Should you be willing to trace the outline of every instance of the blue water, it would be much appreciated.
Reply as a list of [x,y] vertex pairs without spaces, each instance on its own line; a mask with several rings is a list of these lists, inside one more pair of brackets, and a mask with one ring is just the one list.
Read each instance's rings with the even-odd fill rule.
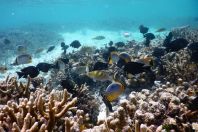
[[144,24],[154,28],[165,27],[171,28],[170,27],[186,25],[197,26],[198,22],[193,20],[198,17],[198,0],[0,0],[0,14],[1,18],[0,23],[0,29],[4,29],[9,28],[25,26],[40,24],[47,27],[53,27],[57,29],[65,29],[69,30],[85,28],[115,30],[113,29],[120,30],[124,29],[131,30],[136,29],[140,24]]

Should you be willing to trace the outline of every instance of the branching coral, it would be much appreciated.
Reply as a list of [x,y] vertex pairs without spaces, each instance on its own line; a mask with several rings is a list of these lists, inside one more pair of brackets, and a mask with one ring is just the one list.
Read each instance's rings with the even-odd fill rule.
[[46,95],[46,93],[41,93],[44,91],[42,90],[38,90],[34,93],[36,94],[31,94],[29,99],[27,98],[21,98],[18,104],[14,102],[10,101],[4,107],[0,109],[0,122],[1,130],[8,131],[13,131],[17,132],[24,131],[41,131],[41,132],[46,130],[50,131],[63,129],[63,125],[58,123],[63,122],[64,122],[64,118],[68,111],[73,108],[77,101],[77,98],[70,98],[69,94],[65,89],[62,93],[62,100],[60,101],[55,100],[55,93],[50,93],[50,95]]

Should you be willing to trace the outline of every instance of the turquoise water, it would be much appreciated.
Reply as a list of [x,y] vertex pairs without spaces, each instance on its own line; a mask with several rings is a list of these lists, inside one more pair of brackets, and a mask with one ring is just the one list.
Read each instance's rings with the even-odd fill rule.
[[0,14],[1,18],[0,25],[0,29],[3,29],[17,27],[33,25],[42,25],[51,28],[72,30],[76,29],[87,28],[96,29],[121,30],[125,29],[130,30],[136,29],[140,24],[144,24],[154,28],[165,27],[170,27],[186,25],[197,26],[198,21],[193,20],[198,17],[198,0],[0,0]]

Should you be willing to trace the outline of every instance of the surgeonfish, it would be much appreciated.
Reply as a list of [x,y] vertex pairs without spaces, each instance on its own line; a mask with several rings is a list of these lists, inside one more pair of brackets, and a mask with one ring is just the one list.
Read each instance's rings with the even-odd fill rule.
[[13,64],[14,65],[16,65],[27,64],[32,62],[32,56],[29,54],[25,54],[17,56]]
[[111,82],[112,78],[110,75],[110,72],[106,70],[94,70],[96,71],[91,71],[86,74],[86,75],[94,80],[101,81],[103,81],[110,80]]
[[112,82],[106,89],[104,94],[105,94],[106,99],[111,102],[116,100],[124,91],[125,89],[123,85],[121,83],[117,82]]
[[27,67],[26,67],[20,70],[22,71],[18,72],[15,72],[18,74],[19,78],[24,77],[22,78],[27,78],[29,76],[32,78],[34,78],[38,76],[39,75],[39,71],[37,67],[33,66],[29,66]]
[[18,45],[17,48],[17,52],[21,54],[25,53],[27,50],[27,48],[26,47],[22,45]]
[[51,69],[55,67],[55,65],[47,63],[43,63],[45,62],[37,64],[37,66],[35,67],[37,67],[39,71],[46,72],[47,72]]
[[98,70],[107,70],[108,68],[108,63],[102,62],[101,61],[97,61],[94,65],[93,67],[93,71]]
[[144,26],[145,25],[140,25],[139,27],[140,33],[144,34],[148,32],[149,28]]
[[55,49],[55,45],[54,47],[53,45],[49,47],[47,51],[47,53],[50,52]]
[[78,40],[73,40],[75,41],[71,42],[70,46],[74,48],[78,48],[82,45],[81,44]]
[[106,38],[103,36],[97,36],[91,39],[98,40],[102,40]]

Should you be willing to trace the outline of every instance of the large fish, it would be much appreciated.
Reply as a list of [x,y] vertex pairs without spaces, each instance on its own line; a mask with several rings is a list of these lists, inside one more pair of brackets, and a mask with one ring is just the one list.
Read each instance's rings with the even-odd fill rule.
[[45,62],[37,64],[37,66],[35,67],[37,67],[39,71],[46,72],[48,72],[50,69],[55,68],[55,65],[47,63],[43,63]]
[[18,74],[19,78],[24,77],[22,78],[27,78],[29,76],[32,78],[34,78],[38,76],[39,75],[39,71],[37,67],[33,66],[29,66],[27,67],[26,67],[20,70],[22,71],[18,72],[15,72]]
[[106,70],[95,70],[97,71],[92,71],[87,73],[87,76],[93,79],[93,80],[102,81],[106,81],[108,80],[112,81],[112,77],[110,76],[110,72]]

